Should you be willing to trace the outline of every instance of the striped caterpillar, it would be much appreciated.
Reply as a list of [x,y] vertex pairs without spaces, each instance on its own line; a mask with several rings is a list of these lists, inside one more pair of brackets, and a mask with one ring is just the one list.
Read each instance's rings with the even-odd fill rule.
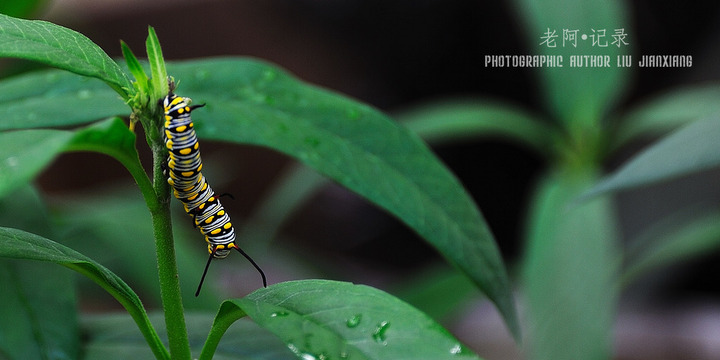
[[186,213],[192,216],[194,224],[205,237],[208,247],[209,257],[195,295],[199,294],[210,264],[213,258],[220,259],[227,257],[232,248],[237,250],[255,267],[262,277],[263,285],[267,288],[267,281],[264,273],[251,257],[237,245],[235,231],[229,216],[216,195],[201,172],[203,164],[200,155],[199,146],[190,114],[195,109],[205,105],[189,105],[190,99],[177,96],[173,93],[174,85],[171,81],[169,94],[161,101],[164,111],[164,140],[168,153],[165,173],[168,183],[172,186],[175,197],[183,203]]

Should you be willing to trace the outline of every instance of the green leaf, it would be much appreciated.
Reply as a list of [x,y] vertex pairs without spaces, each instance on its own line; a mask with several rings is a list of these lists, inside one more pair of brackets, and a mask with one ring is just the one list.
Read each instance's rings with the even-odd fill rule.
[[140,163],[134,145],[135,135],[129,131],[122,121],[118,119],[110,119],[76,131],[52,130],[23,130],[0,133],[0,158],[4,159],[0,164],[0,197],[4,196],[20,186],[30,181],[62,151],[75,151],[84,150],[95,151],[112,156],[125,165],[136,178],[141,188],[150,186],[149,182]]
[[44,21],[19,19],[0,14],[0,57],[11,57],[37,61],[47,65],[70,71],[82,75],[97,78],[105,82],[124,98],[128,98],[128,90],[133,88],[130,81],[120,68],[103,50],[82,34],[64,27]]
[[720,136],[720,122],[718,118],[711,118],[694,122],[687,126],[674,132],[647,148],[624,164],[620,168],[609,175],[584,194],[582,198],[587,198],[608,192],[621,190],[671,179],[717,166],[720,162],[720,154],[717,150],[717,140]]
[[282,283],[258,290],[244,298],[225,301],[220,308],[200,359],[210,359],[217,343],[229,325],[245,315],[250,316],[257,324],[275,334],[300,358],[379,359],[478,359],[478,357],[462,345],[443,328],[426,315],[391,295],[370,287],[326,280],[307,280]]
[[693,210],[673,217],[654,226],[644,233],[628,247],[626,258],[626,267],[623,272],[622,283],[627,285],[641,276],[653,270],[709,253],[720,248],[720,212],[714,211],[698,215],[698,211]]
[[135,145],[136,137],[134,133],[130,131],[124,122],[118,118],[113,118],[105,121],[102,121],[75,132],[73,139],[67,146],[65,151],[91,151],[105,154],[117,160],[131,170],[134,168],[140,173],[144,174]]
[[78,342],[79,336],[72,273],[68,271],[57,271],[54,265],[14,261],[2,259],[0,263],[0,285],[3,289],[0,294],[0,354],[9,359],[78,359],[80,347]]
[[720,85],[716,84],[674,90],[652,99],[634,109],[619,119],[620,124],[615,141],[614,147],[617,148],[631,140],[635,139],[640,136],[652,136],[663,135],[690,122],[714,115],[720,114]]
[[303,83],[270,65],[252,60],[226,58],[180,63],[167,68],[183,85],[176,92],[208,105],[193,114],[199,138],[265,146],[294,157],[395,215],[434,246],[451,262],[467,273],[497,306],[515,337],[520,337],[509,280],[498,249],[482,215],[460,183],[420,139],[373,108]]
[[618,238],[611,204],[607,199],[601,198],[579,205],[573,205],[575,197],[595,181],[594,171],[564,172],[551,173],[540,185],[530,212],[530,218],[527,251],[523,266],[525,293],[527,297],[529,332],[534,335],[529,345],[532,359],[574,360],[579,359],[606,359],[610,357],[611,345],[611,334],[618,297],[617,277],[620,255],[617,242]]
[[401,112],[396,117],[400,122],[427,142],[432,143],[455,141],[465,139],[475,139],[483,137],[496,137],[528,146],[539,153],[549,155],[553,152],[550,146],[553,134],[552,129],[537,118],[521,110],[499,102],[482,99],[466,99],[468,100],[441,101],[427,104]]
[[103,83],[95,79],[84,78],[68,72],[53,69],[33,72],[0,81],[0,130],[36,128],[43,127],[65,127],[88,123],[103,118],[119,115],[128,115],[130,111],[129,107],[112,91]]
[[164,59],[162,54],[162,50],[154,28],[148,26],[148,36],[146,40],[146,49],[151,70],[151,77],[153,92],[152,94],[155,98],[160,99],[167,95],[169,91],[168,81],[168,77]]
[[[540,93],[544,96],[547,107],[555,117],[573,130],[586,130],[596,128],[612,103],[616,101],[625,87],[628,72],[626,68],[616,66],[618,55],[627,54],[630,46],[636,46],[637,37],[630,26],[627,7],[621,0],[597,1],[589,0],[577,1],[555,0],[515,0],[515,6],[525,25],[525,35],[527,40],[529,54],[536,55],[563,56],[563,67],[546,67],[538,68],[542,87]],[[571,59],[572,55],[607,56],[610,62],[609,67],[571,67]],[[615,29],[624,29],[629,46],[618,47],[612,44]],[[563,29],[577,30],[577,47],[573,47],[570,43],[563,44]],[[542,44],[548,29],[556,35],[556,48]],[[605,39],[589,36],[598,36],[600,30],[605,30]],[[592,47],[593,39],[604,41]],[[584,33],[588,36],[587,40],[580,39]],[[608,47],[599,47],[606,42]]]
[[0,227],[0,257],[50,262],[61,265],[83,274],[95,282],[121,303],[133,318],[157,358],[162,359],[169,359],[169,354],[157,335],[150,322],[139,298],[125,282],[103,266],[75,251],[60,244],[39,236],[30,233],[15,229]]
[[149,79],[142,66],[140,62],[129,47],[125,42],[121,40],[121,47],[122,53],[128,67],[128,69],[135,79],[136,82],[139,83],[138,88],[141,89],[146,89],[148,85]]

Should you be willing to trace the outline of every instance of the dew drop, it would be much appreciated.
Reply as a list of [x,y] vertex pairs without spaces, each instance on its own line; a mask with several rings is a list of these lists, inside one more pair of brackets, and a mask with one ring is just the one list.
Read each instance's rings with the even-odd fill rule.
[[355,314],[355,315],[346,320],[346,326],[349,328],[353,328],[357,327],[360,323],[362,318],[362,314]]
[[87,99],[92,97],[92,92],[86,89],[85,89],[78,91],[77,96],[80,99]]
[[17,157],[11,156],[12,157],[8,157],[5,161],[8,167],[14,167],[18,165],[18,161]]
[[457,344],[450,349],[450,353],[454,355],[460,354],[462,352],[462,348],[460,344]]
[[297,346],[292,343],[288,343],[287,346],[289,349],[301,359],[306,360],[323,360],[321,359],[320,359],[316,356],[310,353],[300,350]]
[[273,318],[280,317],[284,317],[289,315],[289,313],[285,311],[278,311],[280,312],[275,312],[271,313],[270,317]]
[[386,345],[387,336],[386,333],[390,325],[391,324],[387,321],[382,321],[382,322],[378,324],[375,330],[372,335],[373,339],[377,342]]

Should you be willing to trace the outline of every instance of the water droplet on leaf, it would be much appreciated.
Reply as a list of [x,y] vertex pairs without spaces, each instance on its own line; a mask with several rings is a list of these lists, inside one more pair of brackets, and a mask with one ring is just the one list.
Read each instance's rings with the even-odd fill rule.
[[5,162],[8,167],[14,167],[18,165],[18,161],[17,157],[11,156],[6,159]]
[[391,324],[387,321],[382,321],[382,322],[378,324],[375,330],[372,335],[373,339],[377,342],[386,345],[387,343],[386,341],[387,337],[386,333],[390,325]]
[[80,99],[87,99],[92,97],[92,92],[86,89],[84,89],[77,92],[77,97]]
[[355,315],[348,319],[347,318],[346,324],[348,328],[353,328],[357,327],[360,323],[362,318],[362,315],[360,314],[355,314]]
[[288,315],[289,315],[289,313],[285,311],[281,311],[277,312],[273,312],[270,316],[273,318],[278,317],[284,317]]

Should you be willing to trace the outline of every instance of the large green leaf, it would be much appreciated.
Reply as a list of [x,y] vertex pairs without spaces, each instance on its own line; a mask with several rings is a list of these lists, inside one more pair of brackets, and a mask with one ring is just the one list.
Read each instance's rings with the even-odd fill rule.
[[720,136],[720,119],[714,117],[694,122],[687,126],[672,133],[635,156],[601,181],[583,196],[587,198],[605,192],[621,190],[675,178],[695,172],[711,168],[720,165],[720,152],[717,148],[717,140]]
[[196,103],[207,103],[206,107],[193,113],[199,138],[266,146],[292,156],[394,214],[433,245],[450,261],[468,274],[498,307],[513,334],[519,335],[510,284],[497,246],[480,212],[459,182],[418,137],[396,124],[380,112],[366,105],[303,83],[274,67],[262,62],[243,59],[224,58],[174,64],[167,69],[181,83],[176,93],[194,98]]
[[12,57],[38,61],[47,65],[70,71],[78,74],[97,78],[105,82],[121,95],[127,98],[127,91],[132,88],[130,81],[120,68],[103,50],[82,34],[64,27],[44,21],[19,19],[0,14],[0,57]]
[[130,172],[134,174],[140,186],[150,187],[149,181],[141,165],[134,145],[135,135],[129,131],[122,121],[118,119],[109,119],[88,127],[74,131],[41,129],[31,130],[23,130],[0,133],[0,159],[4,159],[0,164],[0,197],[4,196],[31,180],[55,158],[61,151],[95,151],[112,156],[126,166]]
[[573,203],[576,196],[593,182],[596,177],[592,171],[569,171],[552,173],[541,183],[530,211],[530,219],[526,259],[524,263],[524,285],[528,303],[528,313],[529,333],[533,334],[530,345],[532,358],[562,360],[593,359],[597,360],[609,358],[611,347],[611,333],[618,296],[617,275],[620,256],[612,208],[608,200],[601,198],[579,205]]
[[144,308],[139,298],[127,284],[108,269],[79,253],[60,244],[39,236],[23,231],[15,229],[0,227],[0,257],[16,259],[44,261],[61,265],[83,274],[95,282],[121,303],[133,318],[156,357],[160,359],[169,359],[169,354],[151,325]]
[[228,300],[222,304],[200,358],[211,359],[217,343],[227,328],[238,319],[247,315],[259,325],[276,335],[301,359],[434,359],[479,359],[443,328],[426,315],[391,295],[370,287],[326,280],[304,280],[277,284],[256,291],[242,299]]
[[100,81],[53,69],[33,72],[0,81],[0,130],[37,128],[42,127],[65,127],[77,125],[116,115],[126,115],[130,113],[130,109],[117,94]]
[[[636,34],[631,30],[625,3],[619,0],[598,1],[588,0],[577,1],[559,0],[515,0],[516,7],[525,25],[525,36],[527,40],[529,53],[533,55],[563,56],[563,67],[543,67],[538,69],[542,87],[540,93],[545,99],[548,109],[562,122],[569,125],[571,129],[594,129],[625,87],[627,76],[627,68],[617,67],[617,56],[628,53],[628,46],[620,46],[612,45],[615,29],[624,29],[624,33],[628,35],[625,39],[629,46],[634,46],[637,40]],[[571,67],[571,58],[573,56],[607,56],[610,62],[609,67]],[[564,29],[572,31],[577,30],[577,46],[575,47],[568,42],[563,43]],[[554,32],[556,47],[549,47],[542,42],[548,31]],[[604,38],[600,38],[602,30],[606,32]],[[593,45],[593,40],[598,40],[599,44]],[[586,40],[581,39],[583,34],[587,36]]]

